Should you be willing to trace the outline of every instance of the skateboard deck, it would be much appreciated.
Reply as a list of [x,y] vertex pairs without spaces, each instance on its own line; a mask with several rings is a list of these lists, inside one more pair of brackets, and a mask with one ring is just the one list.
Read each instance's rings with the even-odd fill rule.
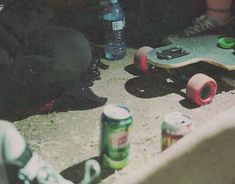
[[[184,38],[174,37],[168,38],[172,43],[169,45],[157,48],[148,52],[147,54],[148,62],[153,65],[161,68],[165,68],[169,69],[173,68],[177,68],[196,63],[201,62],[205,62],[212,65],[228,70],[235,70],[235,57],[233,49],[223,49],[217,46],[218,39],[221,35],[203,35],[201,36],[190,37]],[[156,53],[163,50],[173,48],[175,47],[179,47],[189,53],[189,54],[172,59],[161,59]]]

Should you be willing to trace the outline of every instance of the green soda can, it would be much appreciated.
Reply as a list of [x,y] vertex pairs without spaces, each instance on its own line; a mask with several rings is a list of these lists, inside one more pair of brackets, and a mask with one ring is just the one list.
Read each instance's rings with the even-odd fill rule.
[[110,105],[106,105],[103,112],[101,116],[101,122],[100,145],[100,158],[102,166],[106,168],[115,169],[121,169],[125,167],[128,163],[130,143],[129,131],[133,121],[132,117],[128,109],[125,107],[121,105],[116,104],[112,104]]

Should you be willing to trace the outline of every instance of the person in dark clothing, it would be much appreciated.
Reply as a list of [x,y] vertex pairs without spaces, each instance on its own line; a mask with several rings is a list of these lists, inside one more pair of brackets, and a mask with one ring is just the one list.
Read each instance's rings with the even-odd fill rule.
[[207,32],[215,30],[219,28],[226,27],[231,27],[232,24],[234,24],[234,17],[232,9],[234,1],[235,0],[206,0],[207,8],[206,14],[199,17],[194,20],[192,25],[185,29],[183,33],[183,36],[189,37],[190,36],[194,36]]
[[65,27],[52,26],[48,25],[48,21],[53,17],[53,11],[49,8],[45,2],[37,0],[23,0],[19,1],[7,0],[2,2],[4,8],[0,13],[0,84],[1,88],[0,93],[0,114],[4,112],[10,112],[23,106],[35,105],[42,101],[57,97],[53,107],[64,105],[65,102],[69,106],[74,106],[78,105],[77,103],[89,104],[93,107],[99,106],[105,104],[108,99],[96,96],[89,88],[92,84],[94,79],[97,78],[99,73],[98,68],[93,61],[91,50],[88,40],[79,32],[71,28]]

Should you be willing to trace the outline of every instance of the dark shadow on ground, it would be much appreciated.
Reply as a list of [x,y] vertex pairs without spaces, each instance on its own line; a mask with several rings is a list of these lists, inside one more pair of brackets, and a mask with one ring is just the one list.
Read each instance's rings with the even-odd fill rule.
[[190,100],[186,98],[179,101],[179,103],[184,107],[188,109],[193,109],[201,107],[197,105]]
[[137,97],[144,98],[151,98],[163,96],[173,93],[182,93],[180,92],[183,88],[181,87],[183,86],[175,85],[173,81],[166,79],[169,79],[169,77],[166,72],[165,72],[161,70],[155,70],[157,71],[153,71],[150,73],[143,74],[137,77],[135,77],[129,80],[125,83],[125,89],[131,94]]
[[[85,162],[91,159],[97,160],[99,163],[99,161],[98,157],[94,157],[83,161],[80,163],[74,165],[64,170],[60,173],[63,177],[72,182],[75,184],[77,184],[81,182],[83,180],[85,171]],[[19,168],[15,166],[9,165],[7,165],[6,170],[8,174],[8,179],[10,184],[23,184],[23,182],[18,179],[17,174],[19,170]],[[113,174],[114,174],[114,170],[106,169],[101,167],[101,173],[99,177],[93,182],[91,183],[99,183],[104,179]]]
[[[86,160],[87,161],[91,159],[97,160],[99,163],[99,161],[98,157],[94,157],[83,161],[82,162],[68,168],[62,171],[60,174],[67,179],[73,182],[73,183],[77,183],[81,182],[84,176],[85,170],[84,172]],[[100,177],[96,179],[93,183],[99,183],[104,179],[113,174],[114,174],[114,170],[104,169],[106,168],[101,168],[101,173]]]
[[[56,107],[52,107],[52,109],[44,110],[42,112],[41,108],[46,105],[44,104],[40,103],[34,106],[23,107],[19,107],[19,108],[14,110],[14,111],[7,112],[0,118],[10,121],[18,121],[26,118],[33,115],[41,115],[56,112],[65,112],[78,110],[82,111],[83,110],[87,110],[96,108],[102,106],[102,104],[95,104],[91,102],[86,102],[83,100],[78,98],[75,102],[75,99],[73,98],[69,98],[62,101],[60,102],[60,106],[58,107],[56,103],[56,101],[54,105]],[[53,100],[49,100],[46,102],[44,103],[51,103],[51,101],[55,101],[58,100],[56,99],[51,99]]]
[[[129,65],[124,69],[128,72],[133,75],[138,74],[138,76],[136,76],[125,83],[125,89],[131,94],[137,97],[142,98],[152,98],[164,96],[169,94],[174,93],[181,95],[184,99],[178,102],[183,106],[189,109],[197,108],[197,106],[191,101],[187,99],[186,94],[182,90],[186,88],[187,80],[180,81],[180,80],[175,78],[174,74],[169,74],[166,70],[159,68],[145,74],[140,74],[133,65]],[[234,89],[235,87],[222,80],[223,77],[227,76],[231,80],[235,81],[235,73],[212,66],[208,64],[202,63],[197,63],[197,65],[193,65],[184,67],[177,69],[171,70],[171,72],[175,71],[177,75],[181,76],[184,74],[189,77],[188,79],[193,75],[200,72],[210,76],[216,80],[217,84],[217,94],[223,92],[227,92]]]
[[135,76],[139,76],[143,74],[138,70],[137,71],[137,67],[133,64],[129,65],[128,65],[123,69],[130,74]]

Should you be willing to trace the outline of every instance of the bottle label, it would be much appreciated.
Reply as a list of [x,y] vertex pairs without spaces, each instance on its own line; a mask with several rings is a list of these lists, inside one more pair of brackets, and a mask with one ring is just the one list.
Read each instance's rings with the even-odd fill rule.
[[123,20],[118,21],[112,22],[112,28],[114,31],[121,30],[124,28],[124,24]]
[[125,26],[125,17],[123,20],[123,29]]

